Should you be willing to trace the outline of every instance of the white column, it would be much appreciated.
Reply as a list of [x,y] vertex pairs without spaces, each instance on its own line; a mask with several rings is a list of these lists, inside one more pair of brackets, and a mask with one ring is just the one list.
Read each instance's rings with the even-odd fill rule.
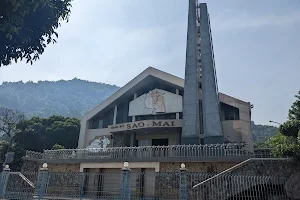
[[117,104],[114,108],[114,114],[113,121],[113,125],[116,125],[117,113]]
[[80,149],[85,148],[85,140],[88,129],[89,121],[85,118],[87,117],[83,117],[81,121],[80,136],[79,134],[78,148]]
[[[135,116],[132,116],[132,122],[135,122]],[[138,98],[137,97],[137,93],[134,93],[134,99]]]
[[[179,95],[179,90],[180,89],[176,88],[176,94]],[[179,113],[176,113],[176,119],[179,119]]]

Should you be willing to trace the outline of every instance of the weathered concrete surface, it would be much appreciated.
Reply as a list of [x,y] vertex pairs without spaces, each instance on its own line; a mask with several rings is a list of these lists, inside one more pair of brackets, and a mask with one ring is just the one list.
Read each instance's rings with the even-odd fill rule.
[[[56,164],[48,163],[48,168],[50,171],[51,172],[79,172],[80,170],[80,164],[78,163],[72,163]],[[39,163],[35,161],[32,161],[24,160],[22,167],[21,172],[38,172],[38,169],[42,167],[42,163]]]
[[295,173],[297,174],[292,174],[288,180],[287,181],[285,185],[285,189],[288,197],[296,200],[300,199],[300,173]]
[[[188,170],[188,172],[200,172],[217,173],[221,172],[239,163],[237,162],[185,162],[186,167]],[[160,172],[178,172],[180,167],[180,164],[183,162],[163,162],[161,163],[160,164]]]
[[293,174],[299,172],[300,172],[300,165],[292,160],[276,160],[278,161],[270,160],[266,160],[262,161],[252,161],[241,167],[231,172],[231,174],[239,175],[266,176],[279,177],[283,177],[287,179]]

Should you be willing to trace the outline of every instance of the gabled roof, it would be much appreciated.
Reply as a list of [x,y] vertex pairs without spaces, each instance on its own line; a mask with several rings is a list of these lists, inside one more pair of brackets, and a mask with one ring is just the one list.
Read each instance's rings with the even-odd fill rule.
[[[125,85],[122,87],[109,97],[86,114],[83,118],[84,121],[88,120],[95,116],[96,115],[101,111],[119,98],[126,93],[136,85],[141,82],[149,76],[152,76],[162,80],[168,82],[181,88],[184,88],[184,79],[178,77],[165,72],[152,67],[149,67],[146,69],[141,73]],[[220,98],[219,96],[221,102],[222,101],[228,102],[224,100],[226,99],[233,102],[238,101],[239,101],[244,104],[249,104],[249,103],[224,94],[219,92]]]
[[162,71],[152,67],[149,67],[141,73],[125,85],[122,87],[108,98],[94,108],[86,114],[83,118],[84,120],[88,120],[97,114],[102,110],[108,106],[113,102],[115,101],[127,92],[136,85],[149,76],[152,76],[183,88],[184,86],[184,79],[178,77]]

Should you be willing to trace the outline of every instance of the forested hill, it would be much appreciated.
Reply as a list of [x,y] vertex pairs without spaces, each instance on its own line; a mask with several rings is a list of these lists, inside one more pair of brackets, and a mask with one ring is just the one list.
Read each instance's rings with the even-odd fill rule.
[[[24,112],[29,119],[34,116],[47,117],[54,115],[60,115],[79,118],[85,114],[88,111],[104,100],[120,88],[118,86],[81,80],[76,78],[68,81],[63,80],[59,81],[40,81],[37,83],[29,82],[25,83],[21,82],[4,82],[0,87],[0,106],[4,106],[9,108],[13,108]],[[277,133],[277,128],[273,126],[263,125],[257,125],[252,122],[251,127],[254,139],[257,142],[263,142],[273,136]]]
[[265,144],[262,144],[267,141],[271,138],[275,136],[278,132],[278,128],[274,126],[267,125],[263,125],[257,124],[259,125],[255,124],[252,120],[251,125],[251,129],[254,141],[257,146],[261,146]]
[[104,100],[120,88],[118,86],[87,81],[74,78],[73,80],[47,81],[40,81],[36,83],[32,82],[4,82],[0,86],[0,106],[3,106],[16,109],[25,113],[27,117],[37,116],[48,117],[55,114],[56,115],[70,116],[79,118],[85,114],[88,111]]

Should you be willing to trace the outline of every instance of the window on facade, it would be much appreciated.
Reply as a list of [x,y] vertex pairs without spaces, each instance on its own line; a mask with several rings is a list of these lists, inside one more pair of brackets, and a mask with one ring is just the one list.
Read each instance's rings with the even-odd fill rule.
[[180,112],[179,115],[179,119],[183,119],[183,112]]
[[129,101],[124,101],[124,102],[119,104],[117,107],[117,112],[116,123],[119,124],[128,122],[128,113],[129,105]]
[[103,128],[107,128],[108,126],[113,124],[114,108],[113,108],[109,110],[103,114],[101,119],[103,120]]
[[103,120],[99,120],[98,127],[99,129],[103,128]]
[[240,120],[239,111],[239,109],[230,105],[223,103],[221,103],[221,118],[223,121],[226,120]]
[[203,116],[202,111],[203,113],[202,108],[202,100],[199,100],[199,113],[200,127],[200,134],[204,134],[203,123]]
[[111,109],[103,113],[98,116],[93,118],[90,120],[89,121],[89,129],[107,128],[108,126],[113,124],[113,118],[114,112],[114,108]]

